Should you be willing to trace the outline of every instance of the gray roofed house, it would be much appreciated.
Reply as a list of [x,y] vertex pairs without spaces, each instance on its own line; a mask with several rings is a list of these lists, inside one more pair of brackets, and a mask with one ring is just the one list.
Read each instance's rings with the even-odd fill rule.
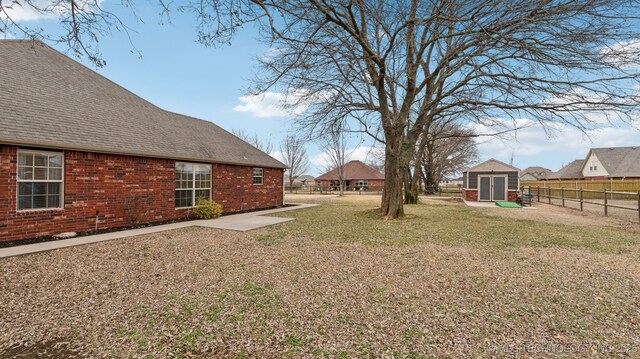
[[585,160],[578,159],[571,162],[556,172],[552,172],[548,174],[547,179],[551,180],[555,180],[560,179],[560,180],[569,179],[573,180],[578,179],[583,179],[582,171],[582,167]]
[[10,71],[3,69],[0,74],[0,100],[3,110],[0,114],[0,143],[36,146],[47,146],[59,148],[194,161],[210,161],[220,163],[285,168],[285,165],[211,122],[163,110],[39,41],[1,40],[0,45],[0,64],[6,64]]
[[0,40],[0,208],[0,242],[54,236],[63,232],[85,233],[192,218],[196,215],[193,210],[203,200],[211,200],[221,204],[224,214],[284,206],[283,171],[285,165],[211,122],[163,110],[41,42],[36,41]]
[[632,147],[593,148],[589,152],[582,166],[581,171],[585,178],[640,178],[640,146]]
[[526,168],[520,172],[520,181],[535,181],[542,180],[546,179],[548,175],[553,172],[551,170],[543,167],[537,166],[532,166]]

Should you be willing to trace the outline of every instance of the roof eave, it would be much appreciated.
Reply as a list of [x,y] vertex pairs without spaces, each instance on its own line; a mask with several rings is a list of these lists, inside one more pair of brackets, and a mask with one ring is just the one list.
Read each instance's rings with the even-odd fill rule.
[[209,163],[215,163],[241,166],[275,168],[286,169],[289,167],[274,159],[274,161],[279,162],[281,166],[275,166],[270,164],[249,162],[245,163],[226,161],[222,161],[211,158],[183,157],[179,156],[172,156],[141,152],[135,152],[121,151],[89,147],[87,146],[71,146],[52,142],[40,141],[37,142],[21,141],[0,138],[0,144],[34,147],[42,147],[54,149],[89,152],[118,155],[142,157],[174,160],[179,161],[185,161]]

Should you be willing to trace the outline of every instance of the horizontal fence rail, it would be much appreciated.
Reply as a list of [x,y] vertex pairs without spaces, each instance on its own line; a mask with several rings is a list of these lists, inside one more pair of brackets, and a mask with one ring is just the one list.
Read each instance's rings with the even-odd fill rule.
[[636,192],[614,191],[605,189],[599,190],[576,188],[553,187],[549,186],[544,187],[538,186],[525,186],[525,191],[528,187],[529,192],[538,202],[545,201],[552,205],[552,200],[560,200],[562,207],[566,207],[567,202],[572,202],[579,203],[579,209],[583,212],[585,204],[594,205],[603,207],[605,216],[609,216],[609,209],[613,208],[638,212],[638,220],[640,223],[640,189]]
[[594,190],[602,191],[604,190],[626,192],[635,192],[640,191],[640,180],[636,179],[620,179],[598,180],[583,179],[581,180],[557,180],[535,181],[521,181],[521,186],[537,187],[541,187],[573,189]]

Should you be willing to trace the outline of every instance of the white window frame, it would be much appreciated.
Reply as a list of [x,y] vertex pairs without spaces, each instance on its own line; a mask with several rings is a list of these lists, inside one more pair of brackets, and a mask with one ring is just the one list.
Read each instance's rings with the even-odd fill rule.
[[[54,210],[63,210],[64,208],[65,171],[65,155],[64,151],[50,151],[42,150],[18,149],[16,153],[16,205],[15,207],[17,212],[49,211]],[[46,156],[54,155],[62,157],[61,178],[60,180],[22,180],[19,176],[19,166],[20,168],[19,160],[20,154],[48,155]],[[60,198],[58,207],[35,208],[23,209],[19,209],[19,194],[20,192],[19,183],[60,183]],[[47,177],[48,173],[49,165],[47,161]]]
[[[178,165],[190,165],[194,166],[193,175],[193,184],[192,182],[193,187],[190,189],[180,189],[176,188],[175,183],[174,179],[174,206],[176,210],[181,209],[196,208],[196,203],[195,192],[199,190],[209,190],[209,200],[211,200],[212,196],[213,179],[212,166],[211,164],[203,163],[187,162],[177,161],[175,164],[174,171],[176,171]],[[195,166],[207,166],[209,169],[210,177],[210,181],[209,188],[196,188],[195,184],[196,182],[195,170]],[[193,206],[177,207],[175,205],[175,192],[180,190],[186,191],[187,190],[191,190],[192,200]]]
[[[263,185],[264,183],[264,169],[260,167],[254,167],[252,171],[252,184],[255,185]],[[255,172],[256,170],[260,170],[260,175],[258,176],[256,176]],[[259,177],[260,179],[260,183],[255,183],[255,179]]]

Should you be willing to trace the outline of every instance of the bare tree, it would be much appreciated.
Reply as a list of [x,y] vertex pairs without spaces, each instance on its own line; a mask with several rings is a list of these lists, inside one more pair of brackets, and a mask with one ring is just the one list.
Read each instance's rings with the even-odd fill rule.
[[419,176],[423,182],[425,193],[429,194],[434,193],[439,183],[447,176],[459,174],[470,165],[478,161],[478,151],[476,146],[474,133],[469,129],[459,128],[455,124],[442,127],[424,137],[428,138],[425,150],[421,153],[420,170],[413,176]]
[[332,127],[325,136],[321,146],[328,160],[327,167],[327,171],[336,170],[338,181],[339,195],[343,197],[344,193],[345,178],[344,171],[344,166],[350,156],[347,152],[347,143],[343,132],[340,127]]
[[230,132],[236,136],[246,142],[264,152],[268,154],[272,154],[274,150],[273,142],[269,139],[264,140],[259,137],[256,133],[250,134],[246,131],[242,129],[234,129]]
[[[546,126],[555,123],[567,124],[585,130],[600,125],[590,116],[595,113],[610,121],[619,120],[631,122],[640,108],[640,99],[637,95],[639,70],[636,63],[640,56],[638,17],[640,5],[639,0],[479,0],[410,0],[399,2],[395,0],[311,0],[307,2],[292,0],[205,0],[185,2],[177,10],[195,13],[199,41],[206,45],[229,43],[238,28],[255,22],[276,52],[260,60],[264,70],[256,80],[256,93],[276,87],[295,95],[289,106],[305,104],[309,108],[296,122],[311,133],[322,133],[339,122],[350,121],[385,146],[385,185],[381,206],[383,215],[390,219],[403,215],[403,181],[409,170],[420,137],[431,120],[455,116],[462,123],[504,123],[500,119],[531,118]],[[68,26],[73,43],[94,39],[92,30],[109,19],[88,19],[84,27],[78,26],[79,17],[70,15]],[[172,4],[161,1],[165,15]],[[91,14],[102,15],[101,9],[94,8]],[[12,25],[2,16],[3,24]]]
[[305,140],[295,135],[291,134],[285,137],[281,143],[279,157],[288,168],[285,175],[288,176],[290,192],[293,192],[293,184],[295,179],[306,172],[309,168],[310,165],[305,146]]

